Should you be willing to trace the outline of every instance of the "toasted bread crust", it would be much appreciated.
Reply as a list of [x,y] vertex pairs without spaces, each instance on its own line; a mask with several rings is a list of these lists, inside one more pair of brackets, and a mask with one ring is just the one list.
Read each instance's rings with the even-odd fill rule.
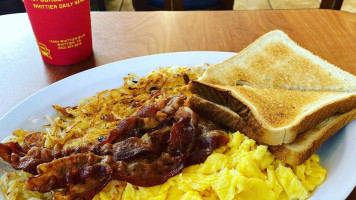
[[234,131],[238,130],[242,130],[246,126],[243,120],[237,113],[233,112],[221,112],[221,110],[227,109],[220,105],[214,104],[197,96],[193,96],[188,99],[189,104],[189,107],[194,111],[206,117],[211,120],[214,120],[215,123],[221,124],[229,128]]
[[[227,107],[238,114],[244,121],[244,124],[251,128],[244,128],[244,133],[241,128],[237,129],[261,144],[276,145],[293,142],[297,135],[305,131],[324,120],[324,119],[337,113],[341,113],[346,112],[356,107],[356,95],[352,93],[349,95],[341,96],[334,101],[330,101],[318,107],[312,108],[308,111],[299,110],[295,117],[290,120],[289,124],[281,126],[272,118],[270,124],[266,123],[264,119],[265,118],[271,117],[267,115],[278,115],[278,108],[271,106],[273,107],[265,109],[272,109],[265,114],[265,116],[261,116],[261,110],[260,112],[256,110],[251,102],[234,93],[234,89],[227,87],[222,87],[197,81],[192,81],[189,85],[189,89],[194,93],[199,95],[208,100]],[[281,111],[286,113],[295,111],[287,108]],[[338,95],[332,93],[332,92],[326,94],[332,97]],[[296,93],[308,94],[307,92],[299,91]],[[270,126],[271,123],[277,123],[275,126]],[[263,111],[265,108],[258,108]],[[257,106],[261,105],[257,102]],[[301,108],[294,108],[297,109],[303,109]]]
[[[206,84],[196,81],[191,81],[189,84],[189,88],[191,92],[197,94],[201,96],[205,99],[212,102],[206,102],[212,104],[210,107],[216,106],[212,111],[220,112],[222,113],[227,112],[236,113],[236,115],[230,114],[228,115],[233,116],[238,116],[244,121],[243,126],[229,126],[231,119],[227,118],[214,118],[219,114],[208,113],[208,111],[206,116],[213,121],[220,123],[228,127],[234,131],[239,131],[245,134],[250,138],[255,140],[261,144],[281,144],[284,137],[284,133],[280,134],[276,134],[270,135],[265,133],[266,131],[265,129],[258,121],[250,111],[248,107],[241,102],[232,95],[231,91],[222,89],[220,88],[218,89]],[[229,107],[232,110],[230,110],[221,106]],[[223,106],[215,105],[214,103],[222,105]],[[201,110],[205,108],[204,107],[199,109]]]
[[[320,148],[322,144],[344,126],[356,118],[356,108],[350,111],[342,114],[338,114],[331,116],[308,130],[298,135],[292,143],[280,145],[268,145],[269,149],[274,156],[282,161],[291,165],[299,165],[303,163],[308,159]],[[228,127],[233,131],[239,131],[243,133],[251,133],[250,127],[246,126],[242,119],[239,115],[228,108],[214,103],[197,96],[192,96],[189,100],[189,106],[196,112],[208,118],[216,123],[222,124]],[[245,134],[251,138],[249,134]]]
[[356,118],[356,109],[354,109],[346,113],[334,115],[326,119],[309,130],[306,131],[299,135],[293,143],[274,146],[270,145],[269,150],[273,153],[275,157],[281,160],[286,163],[293,165],[299,165],[303,163],[312,156],[312,154],[318,150],[324,142],[332,136],[347,124]]
[[198,81],[190,81],[189,89],[203,98],[195,97],[191,100],[193,110],[204,115],[213,121],[223,124],[235,131],[240,131],[260,144],[268,144],[277,157],[290,164],[301,164],[315,152],[323,142],[343,126],[355,118],[356,100],[356,77],[331,64],[303,48],[293,41],[282,31],[271,31],[261,37],[234,56],[207,69]]

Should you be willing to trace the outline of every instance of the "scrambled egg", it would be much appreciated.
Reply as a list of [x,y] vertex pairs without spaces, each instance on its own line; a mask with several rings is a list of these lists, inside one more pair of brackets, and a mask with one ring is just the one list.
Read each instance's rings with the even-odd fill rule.
[[140,199],[161,200],[174,200],[178,199],[187,200],[215,199],[230,200],[234,199],[243,200],[249,200],[264,199],[268,200],[299,199],[304,199],[308,198],[313,190],[325,180],[326,171],[318,163],[320,158],[315,154],[303,164],[292,168],[288,167],[282,162],[274,158],[264,145],[258,145],[251,139],[238,132],[230,134],[230,141],[228,145],[214,151],[204,163],[185,168],[181,174],[170,179],[165,183],[161,185],[147,188],[134,186],[130,184],[117,181],[113,181],[100,193],[93,199],[98,200],[110,200],[115,199],[136,200]]
[[[315,154],[303,164],[299,166],[290,167],[275,158],[264,145],[259,145],[253,140],[237,132],[229,134],[230,140],[228,145],[215,150],[204,163],[185,168],[181,174],[171,178],[162,185],[147,188],[135,186],[129,183],[113,180],[99,193],[95,196],[93,200],[110,200],[114,199],[135,200],[145,199],[152,200],[171,200],[181,199],[185,200],[216,199],[228,200],[233,199],[247,200],[252,199],[305,199],[309,197],[314,189],[324,181],[326,172],[319,164],[319,157]],[[51,124],[47,126],[46,141],[45,147],[54,148],[58,145],[63,146],[74,146],[84,144],[101,135],[105,135],[116,126],[117,121],[112,119],[121,119],[134,113],[138,108],[177,94],[183,94],[189,97],[191,94],[187,89],[182,76],[183,72],[191,79],[197,79],[204,71],[200,68],[177,67],[179,68],[162,68],[154,71],[137,81],[138,77],[131,75],[125,79],[124,87],[108,91],[103,91],[92,97],[82,100],[77,106],[71,107],[53,106],[58,115],[53,118],[48,118]],[[7,199],[52,199],[52,193],[43,194],[26,190],[24,184],[30,174],[22,171],[15,171],[4,174],[0,180],[3,191]],[[16,130],[10,141],[21,143],[28,132],[23,130]]]

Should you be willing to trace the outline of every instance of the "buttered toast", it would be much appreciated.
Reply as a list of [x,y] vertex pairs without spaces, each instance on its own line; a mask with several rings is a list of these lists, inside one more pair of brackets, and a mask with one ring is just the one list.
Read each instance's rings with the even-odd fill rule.
[[331,64],[301,47],[288,37],[288,35],[278,29],[265,34],[234,56],[223,62],[215,65],[207,69],[199,81],[215,84],[228,85],[253,85],[263,87],[280,88],[298,90],[328,90],[345,92],[356,91],[356,81],[355,76]]
[[283,161],[292,165],[299,165],[311,157],[314,152],[319,149],[324,142],[332,136],[343,127],[347,124],[356,119],[356,109],[351,110],[351,111],[341,114],[334,115],[326,119],[320,123],[308,130],[298,135],[298,136],[292,143],[288,144],[273,146],[269,145],[269,149],[275,156],[275,157]]
[[233,130],[238,130],[259,143],[269,145],[275,156],[293,165],[300,164],[312,155],[326,139],[355,118],[356,100],[356,77],[331,64],[299,46],[281,31],[271,31],[258,39],[236,55],[229,59],[208,68],[198,80],[189,82],[189,89],[198,96],[193,96],[190,101],[192,109],[217,123],[223,124]]
[[[315,151],[319,149],[322,144],[344,126],[356,118],[356,108],[350,111],[342,114],[337,114],[333,115],[297,136],[294,141],[288,144],[276,145],[268,145],[269,150],[275,155],[275,157],[291,165],[299,165],[305,162]],[[192,96],[189,100],[190,107],[196,112],[204,116],[218,124],[223,125],[234,131],[239,131],[246,134],[249,137],[253,136],[253,132],[251,127],[246,125],[243,119],[236,113],[227,107],[209,101],[197,96]]]
[[243,132],[247,135],[260,143],[271,145],[278,145],[293,142],[297,135],[307,130],[329,117],[338,113],[344,113],[356,107],[356,92],[312,91],[291,90],[260,87],[243,85],[244,86],[237,86],[210,84],[197,81],[191,81],[188,88],[194,93],[210,101],[226,107],[238,114],[243,121],[245,126],[251,127]]

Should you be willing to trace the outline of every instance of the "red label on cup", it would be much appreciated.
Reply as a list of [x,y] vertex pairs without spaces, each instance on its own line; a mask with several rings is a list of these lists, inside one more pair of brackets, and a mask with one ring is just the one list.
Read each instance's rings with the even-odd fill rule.
[[56,65],[67,65],[79,62],[89,57],[92,52],[92,40],[90,14],[90,0],[24,0],[25,5],[37,42],[40,51],[43,59],[45,62]]

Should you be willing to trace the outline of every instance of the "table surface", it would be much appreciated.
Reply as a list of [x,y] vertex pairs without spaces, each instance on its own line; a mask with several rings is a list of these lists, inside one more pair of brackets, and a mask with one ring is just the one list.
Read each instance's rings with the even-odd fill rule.
[[[29,21],[26,14],[16,14],[0,16],[0,96],[1,100],[0,107],[0,118],[13,107],[27,97],[50,84],[81,71],[109,63],[133,57],[170,52],[193,51],[217,51],[238,52],[259,37],[270,30],[279,29],[284,31],[294,40],[302,46],[339,67],[356,75],[356,15],[347,12],[328,10],[260,10],[258,11],[197,11],[175,12],[92,12],[92,32],[94,53],[91,57],[81,63],[68,66],[56,66],[44,63],[41,59]],[[356,199],[356,189],[348,196],[348,200]]]

